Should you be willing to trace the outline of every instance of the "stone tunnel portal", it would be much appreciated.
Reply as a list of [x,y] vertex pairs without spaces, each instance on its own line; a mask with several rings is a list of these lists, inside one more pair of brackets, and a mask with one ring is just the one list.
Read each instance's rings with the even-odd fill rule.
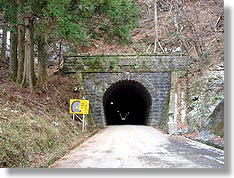
[[136,81],[132,80],[121,80],[111,85],[106,91],[103,96],[103,104],[106,123],[108,125],[126,125],[124,124],[133,125],[146,125],[147,123],[148,116],[151,109],[152,101],[150,94],[146,88],[140,83]]

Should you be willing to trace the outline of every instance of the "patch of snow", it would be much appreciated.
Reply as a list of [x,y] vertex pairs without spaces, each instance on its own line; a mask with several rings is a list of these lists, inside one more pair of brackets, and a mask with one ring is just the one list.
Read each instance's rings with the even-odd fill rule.
[[174,123],[176,123],[177,115],[178,115],[178,111],[177,98],[177,93],[175,93],[175,106],[174,119]]
[[172,50],[172,52],[181,52],[181,48],[179,47],[175,48],[177,49]]
[[58,125],[58,123],[54,121],[51,123],[53,123],[56,128]]
[[225,155],[224,154],[224,151],[214,147],[198,142],[194,141],[184,137],[181,137],[187,140],[186,144],[187,143],[192,147],[198,149],[205,149],[218,154],[221,156]]
[[185,98],[185,94],[183,91],[181,94],[181,108],[182,106],[181,111],[181,119],[182,123],[184,123],[186,115],[186,111]]
[[[222,161],[207,155],[204,155],[204,157],[210,159],[210,160],[214,160],[221,164],[224,164],[224,162]],[[222,156],[221,158],[223,158]]]

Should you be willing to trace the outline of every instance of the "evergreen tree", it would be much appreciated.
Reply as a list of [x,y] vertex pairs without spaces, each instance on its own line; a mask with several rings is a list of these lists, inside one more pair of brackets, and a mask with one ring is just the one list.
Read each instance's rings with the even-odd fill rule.
[[[131,36],[129,31],[136,26],[139,15],[139,10],[137,5],[131,0],[16,0],[4,0],[0,3],[5,5],[0,8],[1,12],[6,11],[9,13],[7,21],[11,24],[12,38],[12,42],[11,46],[12,50],[11,60],[13,65],[12,69],[13,79],[20,83],[24,86],[33,89],[37,81],[34,69],[34,44],[37,44],[39,68],[38,69],[38,79],[39,83],[43,83],[47,79],[46,68],[46,45],[50,43],[49,40],[52,37],[61,41],[73,44],[74,45],[84,45],[89,43],[91,38],[104,38],[109,41],[116,39],[122,44],[131,42]],[[18,64],[14,52],[17,47],[17,40],[18,42]],[[15,35],[13,39],[13,34],[17,34],[18,31],[18,39]]]
[[1,56],[0,60],[2,60],[2,62],[5,62],[6,56],[6,52],[7,48],[6,50],[7,38],[7,24],[5,16],[2,20],[2,41],[1,52]]

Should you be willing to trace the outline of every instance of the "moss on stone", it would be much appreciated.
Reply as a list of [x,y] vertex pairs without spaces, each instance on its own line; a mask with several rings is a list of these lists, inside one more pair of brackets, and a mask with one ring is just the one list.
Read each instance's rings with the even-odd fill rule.
[[77,72],[77,80],[79,81],[77,81],[80,85],[80,94],[82,98],[85,97],[85,90],[83,82],[83,77],[81,72]]
[[214,130],[214,133],[219,136],[223,138],[224,138],[224,121],[220,122]]
[[224,137],[224,100],[222,100],[216,108],[212,115],[210,116],[211,120],[211,130],[213,130],[213,132],[217,135],[221,137]]
[[169,113],[169,109],[170,97],[170,93],[168,93],[168,94],[165,105],[164,106],[164,107],[161,117],[159,124],[159,128],[167,132],[168,130]]
[[[126,70],[133,72],[146,71],[165,71],[163,72],[169,71],[182,70],[186,69],[187,63],[190,59],[184,56],[166,56],[144,55],[99,55],[91,56],[87,55],[85,56],[79,55],[81,56],[66,56],[65,65],[63,66],[69,66],[68,72],[73,69],[78,70],[78,69],[83,72],[123,72]],[[177,59],[178,57],[178,60],[174,60]]]

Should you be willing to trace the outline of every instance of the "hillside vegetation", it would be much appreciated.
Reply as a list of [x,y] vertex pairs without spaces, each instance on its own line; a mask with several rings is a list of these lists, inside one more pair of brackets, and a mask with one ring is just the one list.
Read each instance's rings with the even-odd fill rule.
[[74,87],[80,86],[77,75],[70,77],[64,77],[59,74],[52,74],[50,76],[51,80],[46,83],[44,87],[38,88],[32,93],[27,88],[20,88],[15,84],[7,80],[4,84],[0,85],[0,148],[0,167],[47,167],[57,159],[76,146],[91,133],[94,131],[94,126],[91,118],[88,118],[88,132],[84,133],[81,132],[81,123],[77,121],[73,121],[69,112],[69,100],[72,98],[80,98],[81,96],[79,90],[74,92]]
[[[71,54],[119,54],[126,53],[141,54],[186,55],[190,56],[193,62],[187,74],[188,91],[186,91],[188,106],[187,110],[188,128],[179,130],[179,133],[189,137],[218,145],[223,149],[224,139],[224,118],[223,113],[224,93],[224,17],[223,0],[139,0],[135,1],[127,0],[83,0],[79,1],[67,0],[60,1],[56,0],[24,0],[22,5],[20,1],[6,0],[0,1],[0,26],[1,48],[0,65],[0,167],[47,167],[54,161],[78,144],[96,129],[92,119],[88,117],[88,132],[84,134],[81,131],[81,124],[77,121],[73,121],[69,112],[69,99],[74,98],[81,98],[85,95],[78,75],[64,76],[60,72],[63,62],[64,56]],[[11,44],[6,44],[7,38],[6,31],[11,37]]]

